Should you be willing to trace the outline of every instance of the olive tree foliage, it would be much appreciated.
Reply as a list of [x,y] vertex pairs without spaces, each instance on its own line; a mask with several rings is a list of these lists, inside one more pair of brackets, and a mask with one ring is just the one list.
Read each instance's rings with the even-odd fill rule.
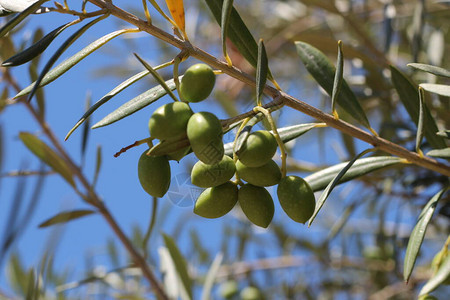
[[[254,299],[311,299],[336,297],[382,299],[393,297],[400,299],[429,295],[444,297],[450,273],[449,232],[448,158],[450,77],[449,62],[450,7],[446,2],[424,1],[359,1],[345,0],[227,1],[219,0],[185,1],[115,1],[98,0],[53,2],[41,0],[18,5],[19,1],[0,1],[1,24],[0,35],[0,113],[6,115],[10,106],[21,105],[39,126],[39,135],[34,128],[14,133],[41,163],[43,167],[13,172],[1,166],[9,158],[1,153],[8,141],[0,128],[0,185],[6,178],[17,177],[17,194],[11,199],[1,199],[14,203],[1,239],[0,262],[8,268],[10,289],[0,288],[0,298],[53,299],[87,298],[93,290],[109,297],[132,299],[156,298],[209,299],[233,298]],[[168,211],[180,209],[155,198],[148,228],[136,228],[133,236],[128,236],[108,207],[108,199],[100,199],[102,189],[115,187],[96,185],[101,173],[102,150],[98,149],[94,176],[87,174],[83,163],[90,127],[99,128],[133,116],[140,109],[155,110],[159,99],[168,94],[176,100],[181,77],[188,66],[200,60],[216,70],[216,84],[209,100],[215,103],[212,113],[229,115],[221,120],[224,131],[238,132],[238,138],[225,147],[225,152],[233,156],[233,149],[247,137],[252,127],[272,130],[280,147],[277,159],[284,174],[302,176],[316,194],[315,211],[306,226],[292,221],[277,204],[274,218],[267,229],[256,229],[237,207],[225,217],[234,222],[223,221],[220,252],[212,252],[206,245],[208,237],[184,224],[195,215],[191,210],[170,233],[163,227],[156,229]],[[84,278],[70,276],[63,266],[53,264],[53,253],[49,250],[38,265],[24,266],[14,246],[42,196],[40,188],[45,177],[57,175],[80,197],[80,208],[50,216],[39,225],[44,228],[69,222],[75,227],[87,215],[98,214],[114,233],[114,238],[105,244],[112,262],[106,273],[88,269]],[[91,71],[98,77],[117,76],[121,83],[88,107],[79,121],[65,120],[72,129],[67,135],[81,134],[83,144],[81,158],[70,155],[63,141],[45,121],[53,111],[43,87],[63,76],[71,76],[69,70],[83,64],[83,58],[109,55],[99,51],[121,37],[128,53],[110,57],[105,65],[95,65]],[[186,147],[186,137],[153,145],[148,137],[132,136],[128,133],[115,137],[123,142],[123,149],[107,149],[121,155],[135,155],[135,147],[151,146],[153,153],[163,154]],[[67,24],[57,24],[51,33],[26,25],[29,18],[46,20],[57,13],[72,17]],[[126,89],[134,91],[136,96],[104,117],[97,117],[98,109]],[[89,33],[94,36],[97,23],[107,23],[117,28],[70,55],[65,54]],[[152,47],[158,49],[150,64],[133,41],[133,35],[152,36]],[[20,188],[28,177],[36,178],[36,188],[30,199],[25,200]],[[14,66],[26,64],[30,78],[17,77]],[[22,31],[33,30],[32,41],[23,41]],[[180,245],[175,242],[180,235],[188,235],[190,242]],[[119,257],[124,248],[128,257]]]

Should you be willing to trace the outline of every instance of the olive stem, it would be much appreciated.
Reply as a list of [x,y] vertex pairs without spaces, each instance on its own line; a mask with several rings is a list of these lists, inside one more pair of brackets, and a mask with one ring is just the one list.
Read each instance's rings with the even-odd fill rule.
[[277,142],[281,152],[280,156],[282,164],[281,170],[282,176],[282,178],[286,177],[287,167],[286,165],[287,153],[285,146],[278,132],[277,127],[269,111],[261,106],[257,106],[252,109],[255,111],[262,112],[266,117],[269,122],[270,125]]
[[115,153],[114,156],[115,157],[117,158],[118,157],[123,153],[124,153],[128,150],[134,147],[136,147],[145,143],[151,142],[154,138],[151,137],[136,141],[132,144],[125,147],[121,148],[121,150]]

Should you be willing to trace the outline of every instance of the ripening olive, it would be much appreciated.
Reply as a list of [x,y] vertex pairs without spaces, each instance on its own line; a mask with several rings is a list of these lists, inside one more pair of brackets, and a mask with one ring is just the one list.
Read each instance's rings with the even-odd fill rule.
[[228,280],[220,285],[220,289],[219,287],[221,297],[225,299],[232,299],[239,291],[237,282],[234,280]]
[[152,196],[156,197],[160,197],[164,196],[168,189],[171,181],[171,175],[170,166],[168,160],[166,156],[148,156],[145,154],[149,151],[147,150],[142,153],[139,159],[138,166],[138,177],[141,185],[146,192]]
[[258,167],[263,165],[270,161],[275,153],[277,148],[277,142],[273,134],[268,131],[264,130],[260,130],[252,133],[248,136],[247,140],[237,152],[239,159],[243,164],[249,167]]
[[194,208],[194,213],[200,216],[207,218],[218,218],[228,213],[235,205],[237,201],[238,195],[238,189],[235,183],[229,181],[221,185],[214,187],[207,188],[206,190],[201,193],[196,202]]
[[217,186],[222,184],[226,182],[231,179],[236,171],[236,167],[234,162],[232,158],[226,155],[224,155],[222,159],[219,163],[213,165],[209,165],[199,161],[195,164],[191,172],[191,181],[194,185],[205,188]]
[[215,75],[212,69],[208,65],[200,63],[192,66],[187,69],[181,81],[180,86],[180,92],[183,99],[190,102],[199,102],[207,98],[210,94],[215,84]]
[[282,175],[280,169],[275,161],[271,160],[263,166],[257,167],[248,167],[237,160],[236,167],[236,171],[239,177],[245,181],[253,185],[258,186],[264,187],[271,186],[278,184],[281,179]]
[[241,186],[238,193],[238,200],[242,210],[249,220],[254,224],[263,228],[267,228],[271,221],[274,215],[274,204],[272,198],[270,194],[264,187],[260,187],[249,184],[244,184],[246,185]]
[[183,102],[173,102],[162,106],[155,110],[151,117],[150,117],[148,125],[151,137],[163,140],[176,137],[181,135],[185,133],[187,125],[189,119],[193,113],[188,104]]
[[314,212],[315,208],[315,199],[313,191],[307,182],[303,179],[297,176],[288,176],[280,180],[277,190],[278,198],[281,206],[288,216],[293,220],[300,223],[304,223],[310,219]]
[[200,112],[192,115],[187,124],[187,135],[193,151],[199,160],[206,164],[217,164],[223,158],[224,152],[224,147],[222,139],[223,134],[221,122],[214,114],[207,112]]
[[241,291],[240,296],[241,300],[262,300],[263,298],[262,294],[258,288],[251,286],[245,288]]

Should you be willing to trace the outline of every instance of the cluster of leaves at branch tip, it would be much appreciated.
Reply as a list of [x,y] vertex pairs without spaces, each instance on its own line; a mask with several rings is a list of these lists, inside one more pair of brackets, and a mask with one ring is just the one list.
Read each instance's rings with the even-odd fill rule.
[[[209,66],[202,64],[197,64],[187,69],[181,81],[179,92],[181,99],[189,102],[178,101],[163,105],[156,109],[151,116],[148,123],[149,132],[152,139],[158,139],[162,142],[187,140],[186,146],[181,143],[179,148],[165,153],[153,154],[158,145],[144,152],[139,159],[138,172],[140,182],[144,190],[153,197],[163,197],[168,191],[171,178],[169,160],[179,161],[187,154],[192,151],[199,160],[191,170],[191,180],[193,184],[202,188],[207,188],[199,196],[194,207],[194,213],[206,218],[217,218],[226,215],[238,203],[246,217],[255,225],[266,228],[272,221],[274,214],[274,205],[272,197],[265,187],[276,185],[282,181],[282,173],[276,162],[272,159],[276,152],[278,145],[277,140],[271,132],[264,130],[256,131],[249,134],[236,151],[237,161],[225,154],[225,148],[223,142],[223,129],[220,120],[212,112],[193,112],[189,103],[201,102],[208,97],[212,91],[215,83],[215,75]],[[304,201],[296,198],[300,190],[304,198],[304,192],[301,188],[297,190],[287,188],[288,192],[292,192],[294,197],[283,198],[282,206],[293,220],[304,222],[298,215],[308,215],[310,210],[308,206],[304,212],[291,212],[292,209],[301,209]],[[230,181],[236,173],[240,180]],[[314,197],[310,188],[311,195],[314,203]],[[311,196],[304,199],[310,200]]]

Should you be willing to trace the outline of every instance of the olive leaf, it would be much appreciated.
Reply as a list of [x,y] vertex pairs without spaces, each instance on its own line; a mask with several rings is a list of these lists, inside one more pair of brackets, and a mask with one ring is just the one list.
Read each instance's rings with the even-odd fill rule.
[[440,131],[436,133],[437,135],[445,138],[450,139],[450,130],[442,130],[444,131]]
[[234,144],[234,151],[238,153],[241,149],[241,148],[246,141],[254,125],[255,125],[261,121],[265,116],[260,112],[254,116],[245,124],[244,128],[240,131],[235,143]]
[[432,157],[444,158],[447,159],[450,159],[450,148],[448,147],[443,149],[438,149],[430,150],[430,151],[425,154]]
[[56,215],[50,218],[39,224],[38,228],[43,228],[58,224],[64,223],[95,213],[95,211],[89,210],[74,210],[72,211],[68,211],[59,213]]
[[24,132],[19,133],[19,137],[28,149],[40,159],[53,169],[53,170],[61,175],[70,185],[75,186],[75,184],[71,170],[64,160],[55,152],[48,146],[42,141],[34,135],[30,133]]
[[[101,120],[95,124],[92,128],[93,129],[109,125],[126,117],[134,113],[156,101],[167,94],[166,90],[160,85],[158,85],[137,96],[124,104],[109,114]],[[172,91],[176,88],[174,80],[171,79],[165,82],[166,86]]]
[[420,87],[429,92],[441,95],[441,96],[450,97],[450,87],[449,85],[439,84],[425,83],[423,83],[419,85]]
[[414,267],[421,246],[426,232],[427,227],[436,208],[437,203],[446,191],[448,188],[444,188],[431,198],[422,210],[419,216],[418,221],[414,227],[408,242],[404,262],[403,277],[405,282],[408,282]]
[[439,76],[446,77],[450,78],[450,70],[447,70],[443,68],[431,65],[418,63],[411,63],[406,65],[409,66],[419,70],[423,71]]
[[101,16],[85,25],[73,34],[59,47],[46,64],[41,72],[38,78],[34,84],[28,96],[28,101],[30,101],[34,95],[36,91],[40,86],[45,76],[59,57],[63,54],[65,50],[83,34],[91,27],[100,21],[106,18],[108,16],[107,14]]
[[[402,158],[387,156],[378,156],[376,157],[363,158],[356,161],[353,165],[338,182],[339,184],[356,178],[367,174],[374,171],[400,163],[404,162]],[[324,169],[320,171],[314,173],[304,178],[308,183],[314,192],[319,191],[325,188],[333,179],[349,162],[345,162]]]
[[168,250],[174,264],[178,275],[189,298],[192,299],[192,282],[189,276],[187,268],[187,264],[185,260],[173,239],[169,235],[162,233],[163,238],[166,246]]
[[0,30],[0,39],[4,36],[22,21],[28,16],[36,11],[41,5],[50,0],[39,0],[20,13],[5,24]]
[[264,88],[266,84],[268,72],[268,60],[266,51],[263,40],[261,39],[260,38],[258,45],[258,56],[256,72],[256,100],[258,105],[261,105]]
[[218,253],[212,263],[206,275],[204,282],[202,291],[201,300],[208,300],[212,299],[211,296],[213,286],[218,272],[223,259],[223,254],[219,253]]
[[447,255],[443,262],[436,273],[437,274],[434,274],[422,288],[419,293],[419,296],[428,294],[434,290],[448,279],[450,275],[450,255]]
[[[114,38],[120,35],[132,31],[129,29],[123,29],[111,33],[102,37],[98,39],[58,65],[47,73],[43,78],[39,86],[41,87],[46,85],[52,82],[68,71],[82,60],[108,42]],[[16,99],[22,96],[29,94],[35,85],[36,82],[34,82],[22,90],[16,95],[12,99]]]
[[338,42],[338,52],[336,68],[333,85],[331,97],[332,111],[336,116],[336,104],[341,88],[343,79],[343,75],[344,59],[342,49],[342,42],[340,39]]
[[166,0],[167,8],[168,6],[171,15],[174,21],[180,30],[184,33],[185,33],[185,16],[183,0]]
[[423,131],[424,123],[424,108],[423,110],[424,104],[424,91],[420,86],[419,88],[419,115],[417,127],[416,140],[416,144],[415,146],[416,152],[421,153],[420,146],[421,145],[424,133]]
[[340,181],[343,177],[357,160],[369,152],[374,151],[374,147],[363,151],[356,156],[344,166],[330,182],[322,193],[320,197],[317,201],[315,208],[315,210],[309,221],[308,226],[309,227],[310,227],[318,213],[321,209],[325,203],[328,198],[328,197],[336,186],[338,185]]
[[92,182],[92,186],[95,187],[98,180],[99,175],[102,163],[102,149],[100,145],[97,146],[96,157],[96,162],[95,166],[94,177]]
[[[316,48],[304,42],[298,41],[295,43],[297,51],[303,63],[308,71],[324,90],[331,96],[333,91],[334,79],[336,71],[335,68],[326,55]],[[350,88],[345,80],[343,78],[339,95],[336,100],[340,107],[344,110],[357,121],[367,128],[371,128],[368,120],[362,108],[355,95]]]
[[[419,120],[419,95],[417,87],[399,70],[395,66],[390,66],[392,81],[401,101],[405,107],[412,120],[417,124]],[[436,135],[438,129],[434,120],[430,112],[424,102],[423,111],[424,135],[431,146],[436,149],[446,148],[446,144],[443,138]]]
[[46,35],[41,39],[35,43],[31,46],[4,61],[1,65],[3,67],[11,67],[20,65],[25,63],[31,60],[46,50],[47,48],[56,37],[66,29],[76,23],[72,22],[63,25],[57,28]]
[[221,25],[220,23],[221,29],[222,49],[224,57],[229,65],[233,65],[227,51],[227,47],[226,43],[228,35],[228,27],[230,22],[230,18],[233,6],[233,0],[224,0],[221,13]]

